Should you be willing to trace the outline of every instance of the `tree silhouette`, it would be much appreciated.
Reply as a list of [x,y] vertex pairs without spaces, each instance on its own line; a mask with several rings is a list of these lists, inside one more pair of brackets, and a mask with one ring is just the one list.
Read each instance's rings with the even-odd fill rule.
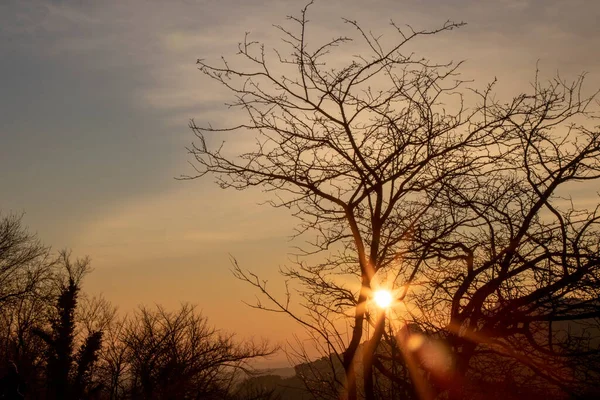
[[208,325],[207,319],[197,312],[193,306],[184,303],[178,311],[170,312],[159,306],[154,309],[140,308],[133,318],[124,326],[122,340],[126,347],[126,357],[129,373],[131,398],[140,399],[176,399],[191,398],[208,399],[227,398],[236,379],[236,372],[249,368],[248,362],[254,358],[263,357],[273,353],[273,349],[265,343],[257,344],[251,342],[237,343],[232,335],[223,334]]
[[38,328],[33,331],[46,343],[46,380],[47,388],[46,399],[78,399],[85,395],[89,390],[93,390],[90,376],[92,365],[97,361],[102,339],[102,331],[90,332],[76,352],[76,312],[78,305],[78,299],[83,277],[89,272],[89,259],[79,259],[72,263],[69,254],[64,251],[60,253],[59,264],[64,268],[64,274],[58,277],[58,290],[56,302],[54,308],[50,310],[49,321],[50,329]]
[[8,306],[8,303],[35,291],[38,285],[48,276],[50,271],[49,248],[42,245],[35,235],[28,232],[26,228],[22,226],[22,215],[9,214],[3,216],[0,212],[0,308]]
[[10,214],[0,215],[0,361],[0,376],[2,389],[8,398],[17,398],[34,386],[42,368],[43,344],[39,338],[32,334],[32,329],[46,320],[44,313],[50,300],[48,288],[56,271],[56,262],[50,255],[50,250],[39,241],[36,235],[30,233],[22,224],[22,215]]
[[[265,281],[236,265],[235,275],[255,286],[272,304],[257,303],[258,308],[287,313],[310,331],[325,353],[337,355],[344,368],[344,379],[337,382],[349,399],[374,398],[383,378],[401,385],[400,376],[410,376],[413,395],[428,398],[442,393],[460,398],[477,366],[473,359],[479,354],[491,353],[513,360],[565,393],[581,393],[573,374],[565,375],[566,361],[577,354],[597,355],[597,346],[584,349],[582,340],[559,338],[552,324],[559,321],[589,321],[600,316],[598,207],[578,208],[568,194],[571,183],[597,180],[600,176],[600,134],[593,111],[597,95],[582,95],[583,75],[571,82],[558,77],[543,82],[537,75],[529,90],[503,103],[494,94],[495,81],[482,90],[466,88],[458,73],[460,63],[436,64],[405,49],[420,38],[448,32],[464,24],[448,22],[438,29],[417,31],[391,23],[398,40],[390,45],[351,20],[344,20],[367,50],[352,56],[341,51],[354,42],[345,35],[315,44],[308,42],[308,4],[297,17],[289,17],[294,28],[277,26],[287,48],[269,51],[247,36],[237,49],[242,68],[225,58],[220,65],[198,59],[199,70],[228,89],[235,99],[228,105],[245,113],[246,122],[234,126],[190,125],[198,140],[189,150],[196,172],[189,180],[211,174],[222,188],[241,190],[258,185],[271,194],[270,205],[288,208],[298,219],[298,234],[308,238],[309,246],[301,249],[297,263],[281,271],[293,286],[281,300],[268,292]],[[441,340],[451,360],[436,373],[398,338],[409,339],[408,324],[417,325],[427,336]],[[389,327],[370,301],[373,289],[382,286],[393,289],[401,316],[387,315],[398,324]],[[255,140],[243,153],[235,155],[212,137],[232,133]],[[302,309],[294,308],[293,289],[297,291]]]
[[20,217],[11,216],[0,220],[0,281],[6,284],[0,291],[0,398],[15,399],[180,399],[184,398],[245,400],[251,396],[247,391],[236,393],[237,386],[243,379],[244,373],[252,371],[250,360],[272,354],[276,349],[265,342],[237,341],[233,334],[225,334],[209,326],[207,320],[193,306],[185,304],[173,313],[159,306],[154,309],[141,307],[134,315],[116,318],[116,308],[102,297],[90,297],[82,293],[83,278],[90,272],[90,258],[72,260],[69,251],[59,252],[58,257],[50,258],[48,248],[44,247],[20,225]]

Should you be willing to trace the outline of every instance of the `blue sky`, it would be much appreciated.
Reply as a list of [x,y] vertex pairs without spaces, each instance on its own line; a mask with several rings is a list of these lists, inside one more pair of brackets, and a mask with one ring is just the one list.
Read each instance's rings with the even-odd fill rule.
[[[275,272],[285,262],[294,221],[283,211],[256,205],[266,198],[258,191],[244,193],[219,190],[210,179],[181,182],[173,178],[191,172],[185,147],[195,139],[187,127],[189,119],[212,123],[235,118],[223,105],[228,95],[203,77],[194,65],[197,58],[218,60],[221,55],[232,56],[245,31],[251,31],[254,38],[276,46],[278,37],[272,25],[283,23],[286,15],[296,13],[304,3],[295,1],[228,1],[159,0],[83,1],[2,0],[0,8],[0,211],[26,212],[25,221],[49,246],[72,248],[75,254],[91,256],[96,271],[88,278],[88,291],[102,294],[126,311],[141,303],[161,303],[172,307],[182,300],[197,303],[217,326],[247,335],[267,335],[285,339],[295,327],[283,318],[277,319],[277,333],[271,328],[249,328],[252,321],[272,322],[274,317],[246,309],[240,300],[252,300],[252,291],[230,277],[229,253],[237,257],[243,265],[268,275],[277,283]],[[344,29],[339,16],[357,20],[367,28],[394,38],[388,26],[389,19],[418,28],[434,28],[449,19],[469,23],[458,31],[419,42],[415,49],[439,61],[467,59],[462,72],[480,88],[497,76],[501,95],[517,94],[533,77],[537,60],[544,75],[550,77],[558,70],[567,77],[588,71],[587,90],[600,89],[600,3],[593,0],[520,0],[348,1],[317,1],[311,15],[315,38],[354,33]]]

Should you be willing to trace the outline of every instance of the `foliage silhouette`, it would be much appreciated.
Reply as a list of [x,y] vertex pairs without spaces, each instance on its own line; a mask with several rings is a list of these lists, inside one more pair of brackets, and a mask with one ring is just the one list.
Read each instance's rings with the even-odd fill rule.
[[89,259],[79,259],[72,263],[69,254],[63,250],[60,255],[59,264],[64,270],[64,275],[60,277],[58,284],[58,294],[55,306],[51,311],[49,317],[50,331],[40,328],[35,329],[34,333],[46,343],[46,378],[47,386],[46,399],[78,399],[83,397],[90,391],[94,390],[90,375],[93,364],[97,361],[102,339],[102,331],[90,332],[81,345],[79,349],[75,354],[76,338],[76,322],[75,315],[78,304],[78,296],[81,289],[82,280],[89,271]]

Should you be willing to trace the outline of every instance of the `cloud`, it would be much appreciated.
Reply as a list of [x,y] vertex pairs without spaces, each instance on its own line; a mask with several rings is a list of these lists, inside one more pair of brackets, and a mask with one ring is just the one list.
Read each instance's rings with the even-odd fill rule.
[[157,195],[135,199],[116,205],[102,215],[98,215],[80,231],[73,246],[85,253],[92,254],[100,258],[118,259],[125,264],[129,261],[138,264],[144,260],[163,259],[169,255],[179,258],[189,257],[200,251],[219,251],[225,254],[249,243],[265,241],[275,238],[284,238],[292,233],[293,220],[274,211],[268,207],[256,205],[263,196],[256,192],[239,193],[221,190],[213,186],[203,188],[195,182],[181,182],[181,186],[175,190]]

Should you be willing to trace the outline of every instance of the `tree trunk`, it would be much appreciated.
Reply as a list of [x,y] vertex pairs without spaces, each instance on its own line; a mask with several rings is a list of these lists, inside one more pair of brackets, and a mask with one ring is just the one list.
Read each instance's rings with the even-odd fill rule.
[[365,396],[366,400],[375,400],[374,382],[373,365],[375,353],[384,331],[385,323],[385,310],[381,310],[378,315],[373,336],[365,345],[363,353],[363,376]]

